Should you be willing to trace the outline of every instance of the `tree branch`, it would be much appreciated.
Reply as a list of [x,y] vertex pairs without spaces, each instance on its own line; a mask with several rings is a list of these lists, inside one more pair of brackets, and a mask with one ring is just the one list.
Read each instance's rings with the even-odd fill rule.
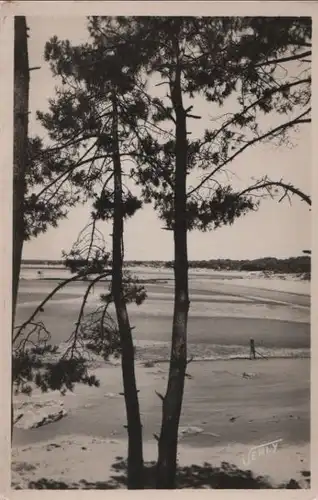
[[[65,176],[68,175],[67,179],[66,178],[60,186],[59,184],[59,190],[62,185],[62,184],[66,181],[70,175],[75,169],[80,167],[86,164],[93,162],[97,160],[104,159],[108,158],[108,155],[97,155],[99,156],[94,155],[94,156],[90,158],[85,160],[81,160],[74,165],[73,165],[66,170],[50,183],[41,190],[36,196],[36,200],[37,200],[51,187],[55,184],[61,179]],[[94,144],[95,145],[91,147],[93,148],[96,145]]]
[[78,334],[79,329],[84,312],[85,307],[90,291],[95,284],[99,281],[105,277],[112,275],[111,271],[107,271],[107,272],[100,274],[98,277],[91,281],[87,288],[83,298],[80,310],[76,324],[75,330],[72,334],[68,341],[68,342],[73,338],[72,346],[67,349],[63,356],[64,358],[70,349],[72,354],[72,356],[76,345]]
[[32,323],[33,319],[34,319],[38,312],[40,312],[43,307],[56,293],[59,290],[65,286],[69,283],[79,278],[89,274],[89,273],[86,274],[83,272],[65,280],[57,285],[37,307],[29,318],[19,327],[18,326],[18,330],[16,334],[13,338],[13,345],[15,342],[19,337],[21,333],[28,324]]
[[312,53],[312,51],[306,51],[301,54],[297,54],[295,55],[277,59],[273,59],[257,64],[253,65],[253,67],[260,67],[269,65],[274,64],[279,64],[283,62],[287,62],[300,59],[300,58],[310,56]]
[[261,96],[261,97],[253,102],[249,105],[243,108],[243,110],[239,112],[234,114],[233,117],[221,126],[212,137],[212,139],[207,141],[202,142],[200,146],[201,147],[206,144],[212,140],[215,140],[217,136],[221,133],[228,127],[237,121],[238,117],[242,117],[244,115],[263,101],[276,93],[282,92],[292,87],[300,85],[304,83],[311,83],[311,78],[309,77],[307,78],[288,83],[271,89],[266,92],[266,95]]
[[255,190],[263,189],[265,188],[274,186],[281,187],[287,192],[289,191],[292,193],[297,195],[310,206],[312,205],[312,202],[310,197],[297,188],[290,184],[285,183],[281,181],[263,181],[265,182],[260,181],[260,183],[258,183],[245,189],[239,193],[239,196],[242,196]]
[[222,163],[215,168],[212,172],[205,177],[203,179],[198,185],[187,193],[188,197],[203,186],[207,180],[211,179],[213,175],[227,164],[234,160],[235,158],[249,147],[275,134],[295,125],[302,123],[310,123],[312,119],[304,119],[303,117],[310,113],[311,107],[303,113],[299,115],[299,116],[272,129],[260,136],[253,139],[249,141],[231,156]]

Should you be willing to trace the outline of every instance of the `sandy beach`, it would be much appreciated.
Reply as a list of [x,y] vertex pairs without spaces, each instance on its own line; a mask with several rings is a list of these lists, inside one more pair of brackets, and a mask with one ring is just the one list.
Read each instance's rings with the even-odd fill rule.
[[[288,484],[292,480],[292,487],[308,488],[310,478],[310,299],[298,283],[272,290],[255,280],[253,287],[244,280],[200,279],[193,275],[190,282],[190,309],[188,333],[188,356],[195,359],[188,367],[180,426],[178,488],[270,488]],[[31,397],[20,394],[14,400],[16,423],[13,436],[12,461],[12,488],[83,489],[125,488],[125,459],[127,455],[127,435],[120,360],[96,363],[92,371],[100,381],[100,388],[76,385],[74,392],[63,395],[56,391],[43,394],[36,388]],[[147,465],[157,459],[157,443],[153,434],[159,434],[161,422],[161,402],[155,391],[164,394],[166,389],[171,330],[173,296],[170,283],[146,284],[148,298],[143,306],[129,305],[136,349],[136,373],[143,427],[144,458]],[[74,283],[58,293],[39,315],[51,333],[53,343],[64,343],[74,327],[86,283]],[[27,319],[37,304],[57,285],[55,281],[28,279],[21,281],[17,322]],[[41,412],[60,414],[59,420],[34,428],[29,428],[41,419]],[[105,285],[99,284],[89,299],[86,313],[94,310]],[[255,339],[258,360],[248,360],[250,336]],[[153,487],[150,466],[148,487]]]
[[[192,465],[203,466],[206,461],[212,468],[219,467],[223,461],[232,464],[242,471],[250,470],[256,475],[268,476],[268,483],[274,487],[293,479],[306,488],[310,461],[309,433],[310,425],[309,390],[310,364],[308,359],[298,360],[245,360],[193,362],[189,368],[180,427],[179,450],[179,464],[181,468]],[[105,366],[95,371],[101,382],[100,388],[76,387],[74,393],[67,393],[63,398],[63,406],[68,412],[67,416],[59,421],[39,428],[26,430],[15,429],[12,456],[12,484],[14,488],[40,487],[38,482],[43,478],[64,486],[82,488],[80,481],[85,479],[89,484],[104,483],[104,487],[125,487],[120,481],[113,480],[112,465],[116,463],[116,457],[126,457],[127,450],[124,401],[119,394],[122,390],[120,366]],[[154,391],[163,392],[166,384],[167,364],[162,363],[150,368],[137,365],[137,380],[140,391],[140,401],[145,443],[144,453],[146,462],[156,460],[156,442],[152,434],[160,432],[160,401]],[[260,454],[249,458],[252,448],[278,441],[276,453]],[[43,395],[35,391],[31,401],[60,400],[61,396],[57,393]],[[28,396],[19,396],[15,402],[16,409],[21,408]],[[209,487],[209,478],[205,479],[198,487]]]

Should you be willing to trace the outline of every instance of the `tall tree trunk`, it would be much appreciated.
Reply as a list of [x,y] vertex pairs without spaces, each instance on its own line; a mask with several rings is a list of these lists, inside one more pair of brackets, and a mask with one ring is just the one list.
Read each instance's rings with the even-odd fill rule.
[[119,151],[118,128],[118,119],[117,100],[115,95],[113,95],[113,157],[114,179],[114,205],[113,228],[113,261],[112,290],[121,342],[122,356],[122,370],[125,402],[126,406],[128,437],[128,489],[143,489],[144,485],[144,471],[142,441],[142,427],[141,423],[137,388],[136,383],[134,359],[134,349],[128,313],[123,293],[123,216],[122,183],[121,161]]
[[[24,201],[26,186],[25,180],[28,150],[28,115],[29,93],[29,69],[26,20],[24,16],[16,16],[14,22],[14,132],[13,171],[13,232],[12,285],[12,330],[14,325],[16,309],[22,253],[24,237]],[[11,438],[13,429],[13,405],[11,400]]]
[[28,113],[29,91],[29,69],[27,39],[27,31],[26,20],[24,16],[16,16],[14,23],[15,38],[14,43],[14,146],[13,191],[13,249],[12,304],[12,315],[14,320],[15,315],[19,282],[20,270],[24,237],[24,200],[26,185],[25,179],[28,149]]
[[171,86],[171,97],[176,117],[176,147],[175,151],[176,157],[175,177],[174,218],[174,265],[175,287],[173,325],[169,376],[166,394],[163,400],[162,423],[158,446],[157,479],[157,489],[175,489],[177,462],[178,431],[183,397],[185,376],[187,363],[187,328],[189,304],[188,283],[187,227],[186,214],[186,184],[187,152],[186,113],[183,107],[181,85],[181,70],[179,65],[177,64],[174,80]]

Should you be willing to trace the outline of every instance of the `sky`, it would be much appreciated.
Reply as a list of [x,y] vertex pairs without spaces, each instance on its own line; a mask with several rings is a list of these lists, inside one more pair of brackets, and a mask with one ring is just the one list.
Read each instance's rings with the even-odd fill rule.
[[[293,196],[291,206],[287,200],[281,203],[271,200],[264,201],[257,212],[253,212],[237,220],[233,225],[204,233],[193,231],[188,234],[188,251],[190,260],[207,260],[216,258],[249,259],[267,256],[282,258],[300,255],[303,249],[311,248],[310,212],[307,205]],[[259,145],[249,149],[230,165],[234,186],[247,186],[251,177],[259,177],[266,174],[276,181],[282,178],[310,194],[311,188],[311,129],[309,125],[304,125],[294,138],[292,148]],[[41,66],[41,69],[31,72],[30,88],[30,105],[29,132],[44,137],[45,133],[34,117],[37,110],[46,111],[48,98],[54,97],[54,87],[58,82],[53,79],[48,65],[43,58],[44,46],[51,36],[56,35],[62,39],[68,38],[72,43],[82,43],[87,41],[86,21],[84,17],[56,18],[27,17],[27,22],[30,29],[28,42],[30,66]],[[163,225],[151,206],[147,205],[125,224],[125,260],[173,260],[173,237],[171,232],[162,229]],[[24,245],[23,259],[61,259],[62,250],[69,251],[79,232],[89,219],[89,207],[74,207],[67,220],[60,221],[58,228],[53,228]],[[200,123],[196,120],[192,127],[193,136],[200,135],[200,130],[209,127],[210,109],[203,99],[199,98],[195,102],[194,112],[202,116]],[[108,244],[110,244],[111,225],[104,222],[100,227]]]

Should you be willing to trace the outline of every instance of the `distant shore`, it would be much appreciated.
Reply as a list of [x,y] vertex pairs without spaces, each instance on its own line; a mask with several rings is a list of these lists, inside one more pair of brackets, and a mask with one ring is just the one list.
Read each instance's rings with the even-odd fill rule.
[[[189,269],[207,269],[215,271],[247,271],[279,274],[279,273],[304,275],[306,277],[310,276],[311,266],[311,260],[309,255],[302,255],[301,256],[282,259],[271,257],[267,257],[255,259],[246,259],[242,260],[226,259],[194,260],[189,260]],[[173,269],[173,261],[159,261],[153,260],[145,261],[131,260],[124,263],[125,268],[142,268],[165,269]],[[41,269],[53,268],[56,269],[65,269],[65,263],[63,260],[29,259],[22,259],[22,266],[34,267]]]

